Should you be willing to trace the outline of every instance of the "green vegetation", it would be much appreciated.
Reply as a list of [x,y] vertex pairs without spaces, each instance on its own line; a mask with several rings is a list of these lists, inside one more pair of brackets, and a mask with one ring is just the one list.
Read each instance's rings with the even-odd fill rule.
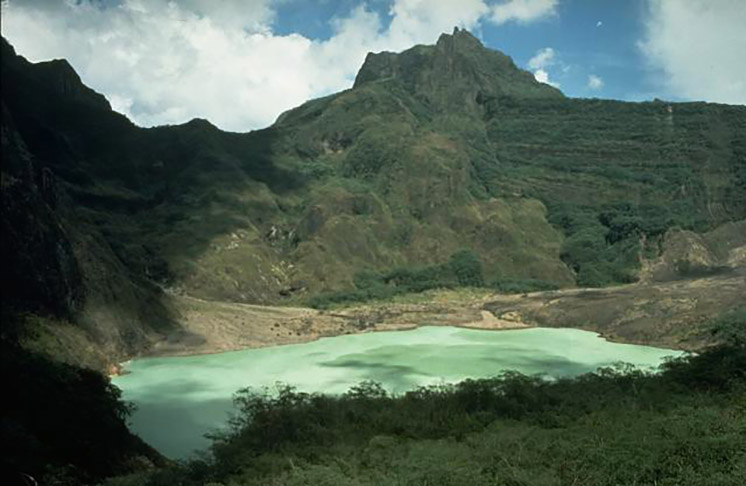
[[640,240],[643,236],[652,240],[661,238],[667,228],[673,226],[671,221],[662,219],[659,214],[651,214],[650,218],[640,217],[640,209],[626,205],[599,209],[566,205],[561,205],[550,209],[550,221],[562,229],[567,237],[562,246],[560,256],[576,273],[578,286],[587,287],[600,287],[614,283],[629,283],[635,281],[641,249]]
[[449,263],[449,267],[459,285],[464,286],[479,287],[484,285],[483,264],[480,258],[473,251],[463,250],[453,254],[450,258]]
[[508,372],[496,378],[419,388],[400,396],[392,396],[375,383],[362,383],[341,396],[307,394],[282,386],[275,391],[244,389],[236,395],[237,412],[229,431],[216,435],[210,456],[155,473],[118,478],[107,484],[121,486],[174,484],[271,485],[369,485],[419,484],[442,485],[632,485],[643,484],[680,485],[739,485],[746,479],[746,400],[746,351],[742,346],[724,345],[698,355],[669,361],[657,375],[621,366],[574,378],[551,381]]
[[725,313],[716,320],[712,326],[712,333],[718,340],[726,342],[735,347],[746,347],[746,304]]
[[454,282],[450,274],[443,266],[418,269],[404,269],[400,268],[383,275],[370,271],[362,271],[354,275],[355,290],[327,293],[317,295],[308,300],[308,306],[319,309],[324,309],[334,305],[369,301],[374,300],[387,300],[400,295],[422,292],[433,289],[446,288],[454,288]]
[[6,391],[0,403],[0,433],[2,437],[0,452],[0,466],[5,484],[26,484],[23,476],[35,478],[38,483],[59,486],[74,486],[93,483],[110,476],[140,469],[143,464],[160,465],[165,464],[159,454],[129,432],[125,422],[132,408],[120,400],[120,392],[107,378],[97,371],[55,361],[44,355],[23,349],[17,344],[24,339],[16,333],[24,331],[17,320],[3,314],[3,324],[0,334],[0,364],[2,384]]
[[[636,281],[642,260],[658,258],[666,232],[674,227],[700,232],[745,218],[746,112],[743,107],[701,103],[639,103],[570,99],[521,70],[504,54],[486,49],[471,34],[462,31],[442,36],[435,46],[417,46],[399,54],[369,55],[352,89],[309,102],[282,115],[272,127],[245,134],[224,133],[203,119],[176,126],[140,129],[112,111],[102,97],[84,86],[66,62],[28,64],[3,43],[3,124],[11,127],[12,163],[3,166],[4,181],[23,181],[3,191],[3,232],[14,235],[3,254],[21,256],[3,262],[16,283],[5,290],[33,311],[37,306],[73,307],[71,315],[97,300],[104,309],[117,309],[106,320],[108,327],[119,327],[118,315],[129,315],[147,335],[154,312],[163,328],[174,319],[160,304],[162,287],[177,288],[202,299],[273,304],[328,303],[380,299],[429,288],[480,286],[515,292],[576,285],[597,287]],[[466,247],[482,265],[476,268],[444,268],[452,256]],[[371,271],[379,276],[362,286],[358,273]],[[69,93],[58,92],[61,84],[73,86]]]
[[484,175],[484,184],[494,194],[515,193],[540,199],[548,208],[548,220],[566,235],[560,256],[576,273],[578,285],[594,287],[636,281],[640,257],[656,258],[664,233],[672,227],[700,232],[709,230],[727,221],[745,219],[746,207],[743,203],[744,186],[737,188],[734,184],[746,163],[743,150],[746,119],[737,107],[699,103],[677,104],[660,102],[628,103],[606,100],[531,99],[521,100],[498,98],[487,101],[487,134],[497,148],[500,169]]
[[334,305],[380,300],[389,300],[396,296],[423,292],[434,289],[479,288],[493,289],[503,293],[522,293],[545,290],[552,290],[557,288],[556,284],[538,279],[513,279],[509,278],[497,279],[491,282],[485,282],[483,263],[477,254],[470,250],[460,250],[451,255],[447,263],[419,268],[410,268],[400,267],[382,274],[371,270],[365,270],[355,274],[353,279],[355,290],[319,294],[308,300],[307,305],[319,309],[324,309]]
[[535,292],[553,290],[557,290],[558,288],[556,284],[538,279],[501,279],[494,281],[490,286],[501,293],[511,294]]

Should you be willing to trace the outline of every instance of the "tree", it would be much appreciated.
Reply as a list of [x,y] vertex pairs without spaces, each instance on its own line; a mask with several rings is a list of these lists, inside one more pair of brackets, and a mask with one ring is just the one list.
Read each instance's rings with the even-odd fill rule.
[[484,285],[483,267],[482,262],[477,254],[470,250],[461,250],[451,255],[449,262],[450,269],[456,277],[460,286],[468,286],[479,287]]
[[712,330],[713,335],[719,339],[730,345],[743,348],[746,347],[746,306],[741,306],[726,313],[716,320]]

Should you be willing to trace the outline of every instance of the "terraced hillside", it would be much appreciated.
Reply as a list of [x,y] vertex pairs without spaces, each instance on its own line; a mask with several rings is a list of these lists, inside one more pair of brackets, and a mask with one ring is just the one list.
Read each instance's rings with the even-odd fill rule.
[[488,107],[488,133],[502,162],[499,174],[489,179],[497,191],[512,191],[542,200],[550,209],[549,219],[566,235],[562,258],[578,272],[579,283],[591,286],[638,279],[640,249],[649,258],[659,253],[660,236],[673,227],[705,231],[728,221],[742,219],[746,209],[743,189],[746,185],[746,123],[742,107],[696,103],[630,103],[602,100],[527,101],[520,104],[505,99]]

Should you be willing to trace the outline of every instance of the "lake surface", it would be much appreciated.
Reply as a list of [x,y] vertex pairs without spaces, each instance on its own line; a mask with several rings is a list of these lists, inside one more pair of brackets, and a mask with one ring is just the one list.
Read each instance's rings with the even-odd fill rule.
[[124,366],[129,373],[112,379],[113,383],[122,389],[124,399],[136,403],[137,409],[131,418],[131,429],[165,455],[174,458],[186,458],[196,450],[206,448],[210,442],[202,436],[224,425],[232,407],[232,393],[244,387],[272,387],[278,382],[294,385],[300,390],[312,392],[341,393],[363,380],[376,380],[392,392],[403,392],[419,385],[454,382],[469,378],[494,376],[505,370],[515,370],[527,374],[543,373],[552,377],[576,375],[619,362],[631,363],[641,367],[656,367],[668,356],[678,356],[680,352],[652,347],[611,343],[590,332],[573,329],[538,328],[506,331],[490,331],[425,326],[412,331],[380,332],[324,338],[314,342],[198,356],[137,359]]

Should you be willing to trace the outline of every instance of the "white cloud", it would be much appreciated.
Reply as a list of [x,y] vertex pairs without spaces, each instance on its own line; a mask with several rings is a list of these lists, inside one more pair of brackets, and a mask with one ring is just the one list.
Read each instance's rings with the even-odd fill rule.
[[390,13],[394,16],[390,26],[384,37],[384,43],[388,43],[398,49],[410,47],[413,43],[432,42],[439,33],[451,31],[456,26],[469,28],[476,26],[482,17],[489,13],[489,8],[483,0],[462,0],[458,1],[446,0],[398,0],[393,3]]
[[537,51],[536,55],[529,60],[528,65],[531,69],[539,69],[550,65],[554,63],[555,51],[551,47],[547,47]]
[[549,82],[549,77],[547,72],[541,69],[534,71],[534,76],[537,81],[547,84],[551,84]]
[[553,16],[557,14],[556,8],[558,4],[558,0],[507,0],[492,7],[492,18],[493,22],[499,25],[507,22],[514,21],[522,23],[530,22]]
[[67,58],[88,85],[105,94],[114,106],[139,124],[147,126],[169,123],[181,123],[195,117],[206,118],[222,128],[241,131],[265,126],[273,122],[280,113],[305,101],[350,87],[368,51],[401,50],[418,43],[433,43],[441,32],[449,32],[455,26],[476,30],[482,22],[531,21],[553,13],[557,0],[514,0],[492,6],[485,0],[393,0],[390,9],[391,23],[384,28],[381,18],[362,4],[346,15],[332,20],[333,35],[327,40],[313,40],[298,34],[279,35],[273,32],[272,23],[276,18],[273,7],[279,0],[226,1],[192,0],[169,2],[162,0],[69,0],[62,2],[39,0],[10,0],[2,3],[2,32],[21,54],[34,61],[56,58]]
[[265,125],[276,117],[278,109],[285,109],[313,95],[311,83],[296,80],[305,65],[312,42],[300,36],[274,36],[264,27],[271,18],[266,2],[248,2],[241,9],[228,7],[226,3],[208,14],[200,11],[208,2],[192,0],[186,3],[168,3],[155,0],[124,0],[118,5],[105,8],[89,2],[9,2],[3,5],[3,33],[21,54],[35,61],[53,58],[67,58],[90,86],[106,95],[115,107],[142,125],[180,123],[195,117],[207,118],[224,128],[238,130]]
[[560,88],[560,83],[550,80],[548,72],[543,69],[539,69],[534,72],[534,76],[537,81],[550,85],[556,88]]
[[602,78],[596,75],[591,74],[588,77],[587,85],[589,89],[595,90],[599,90],[603,88],[604,84],[604,82]]
[[596,26],[597,28],[602,26],[603,24],[603,22],[599,20],[598,22],[597,20]]
[[742,0],[650,0],[645,24],[646,34],[639,46],[651,65],[660,75],[660,81],[669,94],[677,97],[727,103],[746,104],[746,64],[743,60],[746,49],[746,36],[743,29],[746,24],[746,3]]
[[556,62],[554,49],[547,47],[537,51],[535,55],[529,60],[527,65],[533,72],[535,79],[540,82],[559,88],[560,84],[557,82],[550,80],[547,68],[555,64]]

